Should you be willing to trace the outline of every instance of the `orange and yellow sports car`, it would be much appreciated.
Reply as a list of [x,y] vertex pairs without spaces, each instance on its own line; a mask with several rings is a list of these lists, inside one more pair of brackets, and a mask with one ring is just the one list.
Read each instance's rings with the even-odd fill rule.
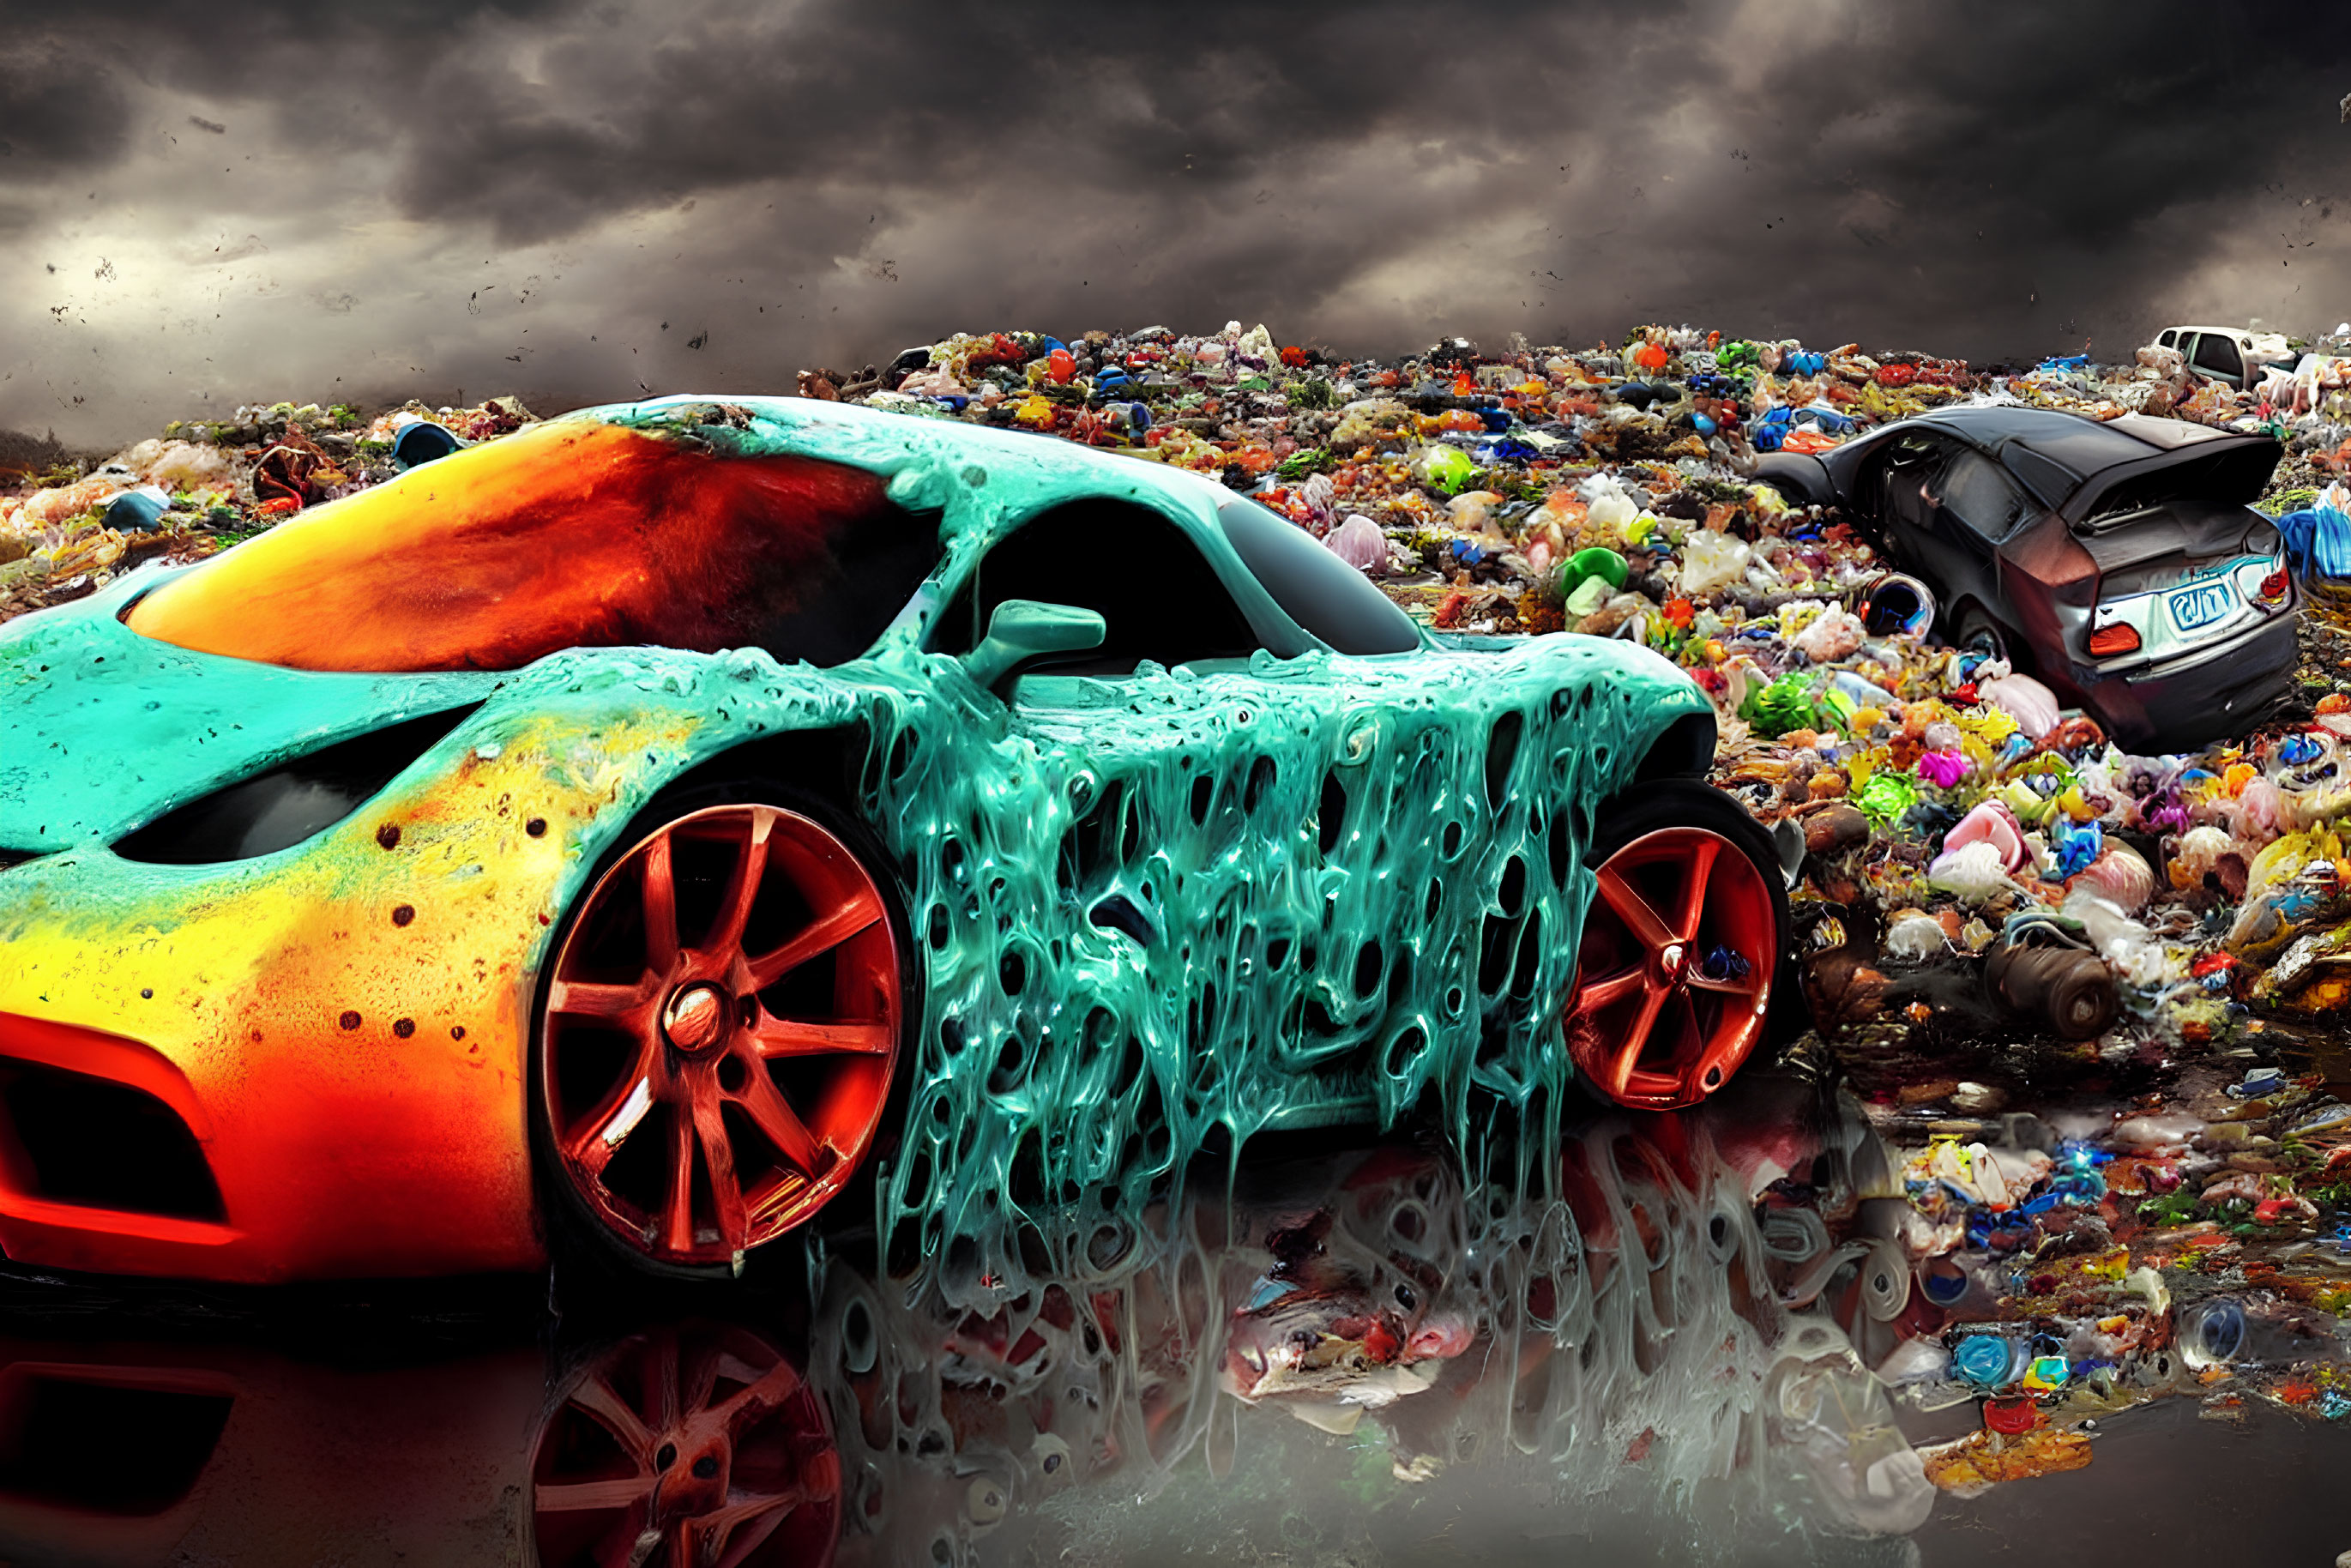
[[1698,688],[1654,653],[1600,639],[1433,639],[1307,534],[1204,478],[1032,437],[797,400],[675,399],[584,412],[427,463],[187,570],[138,571],[90,598],[0,628],[0,1249],[47,1267],[246,1281],[524,1269],[565,1237],[649,1269],[726,1274],[872,1170],[875,1216],[895,1257],[948,1251],[1027,1204],[1139,1197],[1212,1136],[1464,1107],[1476,1092],[1552,1115],[1574,1076],[1632,1106],[1687,1105],[1720,1085],[1761,1039],[1781,981],[1787,909],[1766,837],[1703,782],[1714,718]]

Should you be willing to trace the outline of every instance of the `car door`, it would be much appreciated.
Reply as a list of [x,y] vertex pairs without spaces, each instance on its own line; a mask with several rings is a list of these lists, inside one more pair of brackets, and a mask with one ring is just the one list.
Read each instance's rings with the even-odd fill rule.
[[1934,507],[1928,487],[1960,447],[1955,440],[1928,427],[1913,425],[1889,434],[1859,488],[1866,511],[1876,518],[1880,538],[1896,563],[1923,576],[1928,573],[1934,560],[1929,549]]
[[1934,582],[1948,608],[1971,599],[1984,606],[1998,620],[2011,625],[2015,620],[2006,608],[1998,573],[1996,546],[2032,514],[2035,506],[1997,460],[1970,448],[1955,454],[1928,487],[1931,511],[1924,529],[1937,573]]
[[[1097,649],[1033,661],[998,687],[1013,750],[992,748],[981,765],[1036,769],[1059,802],[1051,823],[1006,825],[1053,866],[1050,879],[1031,879],[1050,905],[1017,913],[1015,923],[1037,934],[1019,967],[1059,991],[1019,999],[1063,1041],[1084,1037],[1095,1009],[1150,1063],[1162,1088],[1167,1135],[1186,1148],[1226,1112],[1311,1115],[1328,1089],[1312,1070],[1357,1033],[1359,999],[1331,977],[1352,973],[1322,942],[1324,818],[1344,810],[1326,784],[1339,747],[1345,700],[1332,681],[1303,676],[1269,649],[1204,552],[1181,528],[1153,510],[1122,503],[1080,502],[1046,511],[996,543],[943,611],[933,651],[958,652],[981,635],[998,604],[1015,598],[1076,606],[1102,616],[1105,636]],[[1059,1096],[1079,1122],[1094,1115],[1083,1090]]]

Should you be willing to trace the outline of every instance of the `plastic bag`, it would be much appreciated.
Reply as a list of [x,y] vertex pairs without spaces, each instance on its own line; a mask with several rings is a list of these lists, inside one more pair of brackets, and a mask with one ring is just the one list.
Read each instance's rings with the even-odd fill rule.
[[1751,556],[1750,547],[1734,535],[1701,530],[1692,535],[1684,550],[1679,587],[1684,593],[1694,596],[1711,595],[1739,580],[1744,574]]
[[1353,513],[1323,540],[1327,549],[1343,560],[1360,570],[1375,573],[1385,571],[1388,561],[1387,541],[1379,526],[1366,516]]
[[2144,988],[2157,987],[2185,975],[2174,976],[2170,959],[2159,939],[2124,911],[2089,887],[2082,887],[2069,894],[2061,906],[2063,916],[2078,922],[2102,958],[2127,983]]
[[2276,524],[2298,575],[2331,579],[2351,578],[2351,495],[2340,483],[2330,484],[2313,507],[2297,510],[2279,518]]
[[1595,528],[1620,534],[1638,518],[1641,509],[1612,478],[1603,476],[1587,481],[1579,488],[1588,506],[1587,519]]
[[2029,676],[2009,674],[1980,682],[1977,689],[1980,698],[2010,715],[2017,723],[2021,731],[2036,743],[2056,727],[2060,711],[2055,695],[2049,688]]
[[1844,610],[1832,607],[1820,614],[1790,640],[1790,645],[1815,663],[1827,664],[1844,659],[1858,649],[1865,634],[1862,621]]
[[1938,891],[1950,893],[1970,904],[1980,904],[2015,886],[2010,873],[2012,868],[2004,862],[2001,845],[1990,840],[1979,837],[1937,857],[1928,870],[1928,885]]
[[1986,843],[1993,849],[2001,870],[2010,873],[2022,869],[2029,858],[2021,827],[2011,810],[1999,800],[1988,800],[1977,804],[1946,837],[1942,847],[1947,857],[1975,843]]
[[1915,912],[1897,917],[1888,928],[1883,943],[1883,950],[1888,957],[1902,959],[1919,959],[1944,955],[1950,951],[1949,939],[1941,924],[1929,915]]
[[2137,915],[2145,909],[2152,896],[2156,882],[2152,869],[2138,852],[2120,841],[2108,841],[2091,862],[2074,873],[2066,883],[2069,892],[2087,888],[2109,899],[2126,914]]

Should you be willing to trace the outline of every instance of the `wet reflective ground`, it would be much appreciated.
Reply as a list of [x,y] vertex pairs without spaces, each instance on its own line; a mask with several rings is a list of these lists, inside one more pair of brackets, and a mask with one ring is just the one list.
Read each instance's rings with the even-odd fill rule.
[[854,1228],[835,1225],[731,1289],[680,1293],[630,1289],[574,1266],[546,1279],[279,1296],[113,1288],[20,1274],[6,1283],[0,1322],[0,1558],[14,1563],[1526,1563],[2107,1562],[2133,1548],[2324,1563],[2351,1542],[2338,1480],[2351,1458],[2346,1427],[2245,1401],[2231,1409],[2157,1350],[2116,1358],[2087,1468],[2000,1485],[1969,1501],[1935,1487],[1917,1446],[1977,1430],[1979,1401],[1900,1380],[1907,1345],[1946,1343],[1968,1310],[1905,1215],[1900,1165],[1845,1089],[1792,1069],[1741,1083],[1708,1109],[1670,1117],[1588,1113],[1550,1161],[1489,1145],[1470,1175],[1432,1139],[1255,1146],[1237,1174],[1200,1171],[1141,1215],[1081,1206],[893,1278]]

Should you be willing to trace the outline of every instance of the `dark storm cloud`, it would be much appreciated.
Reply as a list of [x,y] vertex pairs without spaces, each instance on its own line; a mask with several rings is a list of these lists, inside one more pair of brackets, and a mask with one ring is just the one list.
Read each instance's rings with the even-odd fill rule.
[[[449,387],[532,376],[557,401],[687,384],[716,391],[786,385],[791,362],[858,361],[962,327],[1213,326],[1235,313],[1374,352],[1414,347],[1439,329],[1586,340],[1656,319],[1984,356],[2127,346],[2166,313],[2195,308],[2311,330],[2351,311],[2341,233],[2351,47],[2318,9],[2179,4],[1898,6],[1722,0],[1654,5],[994,6],[820,0],[784,6],[553,0],[353,6],[229,0],[223,4],[0,8],[0,202],[26,219],[0,236],[0,267],[23,277],[42,245],[95,224],[88,184],[145,156],[190,172],[148,182],[133,232],[213,222],[220,242],[266,235],[269,287],[378,328],[381,376]],[[432,277],[350,279],[366,259],[298,260],[367,201],[438,240]],[[302,355],[280,328],[271,362],[319,382],[354,367]],[[157,328],[215,318],[156,283]],[[257,347],[233,337],[202,342],[214,369]],[[256,277],[214,267],[221,298]]]
[[58,44],[26,39],[0,51],[0,183],[37,181],[105,162],[118,154],[124,143],[121,95],[104,66],[78,51]]

